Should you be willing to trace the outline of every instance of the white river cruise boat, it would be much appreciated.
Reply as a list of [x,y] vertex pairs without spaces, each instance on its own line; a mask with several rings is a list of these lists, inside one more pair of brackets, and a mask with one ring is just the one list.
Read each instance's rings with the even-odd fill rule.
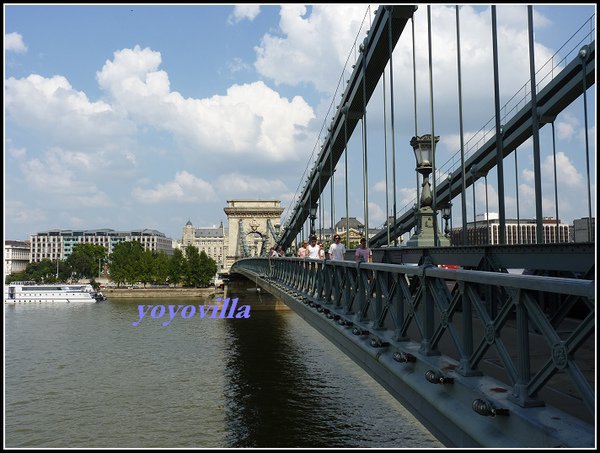
[[107,299],[101,292],[95,292],[91,284],[68,284],[64,283],[48,284],[36,284],[33,282],[14,282],[4,287],[5,291],[4,298],[6,303],[95,303]]

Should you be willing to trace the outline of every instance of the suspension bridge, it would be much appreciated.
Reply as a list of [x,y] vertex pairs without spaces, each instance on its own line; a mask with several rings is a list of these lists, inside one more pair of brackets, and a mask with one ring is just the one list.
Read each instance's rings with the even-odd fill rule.
[[[577,100],[583,98],[586,133],[588,126],[587,96],[595,81],[595,29],[570,43],[573,51],[544,73],[544,84],[536,79],[532,7],[527,8],[530,80],[512,104],[500,105],[499,96],[496,8],[491,6],[494,73],[494,119],[465,144],[460,120],[460,153],[444,165],[435,165],[436,136],[432,119],[431,129],[411,140],[417,162],[418,181],[414,203],[398,209],[394,185],[392,206],[384,225],[373,235],[369,235],[366,106],[389,67],[392,154],[394,149],[393,51],[401,35],[414,31],[415,5],[378,7],[364,40],[316,158],[299,195],[281,227],[268,220],[268,234],[263,237],[263,257],[250,257],[243,237],[238,242],[238,257],[230,272],[242,274],[282,300],[368,372],[421,421],[441,442],[450,447],[538,448],[591,448],[595,446],[596,401],[595,396],[596,325],[595,318],[595,242],[591,194],[589,136],[585,145],[588,173],[587,193],[582,196],[588,209],[586,240],[577,243],[561,237],[544,216],[541,187],[540,129],[550,125],[554,136],[554,120]],[[356,262],[350,249],[344,261],[265,257],[268,242],[292,251],[301,239],[314,233],[315,209],[322,206],[328,184],[333,194],[333,177],[343,157],[347,158],[349,140],[356,130],[362,130],[363,167],[364,233],[373,252],[373,262]],[[527,141],[532,142],[535,192],[535,217],[526,228],[525,219],[507,217],[504,199],[508,179],[504,171],[505,162],[514,158],[517,169],[517,149]],[[488,212],[482,222],[467,213],[467,197],[479,179],[486,180],[493,171],[497,178],[498,216],[495,229],[490,228]],[[460,206],[461,226],[444,235],[440,228],[452,206]],[[461,105],[460,46],[460,8],[456,7],[456,21],[459,101]],[[333,229],[335,197],[331,196],[331,225]],[[412,235],[407,245],[401,242],[404,234]],[[346,181],[346,222],[349,217]],[[428,28],[431,24],[427,5]]]

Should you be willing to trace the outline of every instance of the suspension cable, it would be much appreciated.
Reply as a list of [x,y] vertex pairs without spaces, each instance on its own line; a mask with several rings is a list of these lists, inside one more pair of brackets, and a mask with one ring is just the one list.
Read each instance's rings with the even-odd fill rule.
[[455,5],[456,13],[457,50],[458,83],[459,122],[460,138],[461,177],[462,185],[461,197],[462,221],[462,242],[464,246],[468,243],[467,228],[467,216],[466,193],[465,155],[464,148],[463,114],[462,101],[462,88],[461,67],[460,36],[459,6]]
[[386,101],[386,84],[385,69],[382,74],[383,88],[383,109],[384,131],[384,140],[385,180],[385,192],[386,214],[387,236],[387,244],[389,245],[391,241],[390,238],[389,206],[389,200],[388,177],[388,160],[387,137],[387,124]]
[[432,201],[433,217],[434,239],[434,246],[438,246],[437,215],[437,207],[436,182],[435,147],[435,131],[434,116],[433,93],[433,80],[432,57],[431,20],[431,8],[429,4],[427,7],[428,27],[428,50],[429,70],[430,92],[430,107],[431,129],[432,173]]
[[[392,24],[392,18],[390,13],[388,30],[389,42],[388,48],[390,75],[390,110],[392,154],[392,175],[393,183],[392,181],[393,189],[393,214],[394,228],[396,228],[397,214],[396,189],[396,153],[395,144],[394,97],[393,66]],[[398,246],[398,235],[394,233],[394,246]]]

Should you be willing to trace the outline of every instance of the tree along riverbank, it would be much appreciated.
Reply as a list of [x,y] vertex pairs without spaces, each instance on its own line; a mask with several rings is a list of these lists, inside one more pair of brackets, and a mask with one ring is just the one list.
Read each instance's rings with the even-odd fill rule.
[[201,297],[222,296],[223,290],[212,287],[204,288],[186,288],[173,287],[169,288],[101,288],[100,291],[108,298],[169,298],[192,297]]

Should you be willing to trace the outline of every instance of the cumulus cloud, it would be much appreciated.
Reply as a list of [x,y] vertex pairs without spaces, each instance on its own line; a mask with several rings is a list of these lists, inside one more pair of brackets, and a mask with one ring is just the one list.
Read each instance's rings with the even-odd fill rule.
[[[409,209],[411,209],[413,205],[417,202],[416,195],[416,188],[400,188],[398,192],[399,192],[397,199],[398,211],[400,212],[404,212]],[[415,183],[416,186],[416,180]]]
[[225,95],[217,95],[204,99],[185,98],[177,92],[171,91],[168,76],[164,71],[157,69],[161,61],[161,53],[137,46],[133,49],[126,49],[116,52],[113,61],[108,61],[97,75],[100,86],[110,94],[116,104],[130,115],[132,119],[160,130],[166,130],[191,146],[211,152],[241,155],[260,153],[263,158],[274,161],[298,159],[303,143],[302,137],[314,115],[312,108],[299,96],[294,97],[291,101],[281,96],[261,81],[247,84],[230,86]]
[[[565,186],[572,189],[577,188],[584,188],[584,183],[583,176],[579,173],[567,155],[563,152],[556,152],[556,165],[557,179],[559,186]],[[542,164],[543,181],[554,182],[554,157],[551,155],[547,155]]]
[[47,217],[44,211],[38,208],[33,208],[28,204],[18,201],[7,201],[5,208],[5,216],[10,218],[14,222],[19,225],[29,228],[32,226],[46,221]]
[[559,117],[555,124],[556,134],[557,138],[561,140],[570,140],[574,138],[578,130],[580,130],[580,125],[578,120],[572,113],[568,112]]
[[67,151],[57,148],[52,148],[41,157],[36,157],[20,162],[20,168],[25,180],[29,187],[36,189],[45,194],[51,193],[65,196],[69,196],[69,203],[77,205],[77,201],[71,195],[76,194],[82,197],[80,201],[85,205],[87,200],[93,198],[98,205],[107,206],[111,204],[107,196],[92,182],[87,177],[96,167],[97,158],[81,152],[73,151]]
[[369,229],[380,226],[382,224],[386,221],[386,215],[384,210],[378,204],[373,202],[368,202],[369,210]]
[[6,52],[26,53],[28,49],[24,43],[22,35],[16,32],[12,32],[5,35],[4,44],[4,48]]
[[286,192],[279,195],[279,198],[283,205],[287,207],[291,205],[295,200],[295,194],[290,192]]
[[241,4],[243,5],[236,5],[233,12],[231,14],[228,19],[228,22],[231,24],[239,22],[245,19],[252,21],[257,17],[260,12],[260,5]]
[[[563,152],[556,152],[556,167],[558,186],[559,217],[564,222],[570,222],[577,216],[581,206],[571,201],[584,194],[582,204],[587,202],[587,192],[583,175],[578,171],[569,157]],[[518,188],[519,200],[519,214],[521,219],[535,219],[536,212],[535,172],[530,168],[523,168]],[[543,158],[541,167],[542,173],[542,216],[555,217],[556,202],[554,191],[554,157],[550,154]],[[478,214],[485,212],[485,204],[486,190],[484,179],[480,178],[476,183],[475,189],[477,210]],[[491,212],[498,212],[498,194],[496,188],[495,177],[488,178],[488,207]],[[517,207],[516,198],[513,194],[513,189],[509,188],[505,196],[506,216],[516,218]],[[472,208],[472,201],[468,195],[467,200],[470,212]]]
[[134,188],[132,193],[134,198],[140,202],[145,203],[177,202],[182,203],[193,203],[197,202],[210,201],[215,198],[215,191],[211,184],[185,171],[177,172],[173,181],[162,184],[158,184],[155,189],[145,189],[138,187]]
[[[311,83],[319,90],[326,93],[333,92],[332,80],[338,79],[331,74],[340,74],[365,16],[368,27],[367,5],[313,5],[310,11],[304,5],[281,5],[279,29],[278,35],[270,33],[263,36],[260,45],[255,47],[256,57],[255,67],[260,74],[271,79],[277,84],[283,83],[293,85],[304,82]],[[363,41],[364,33],[359,39]],[[376,10],[371,8],[371,14]]]
[[246,71],[251,68],[251,66],[240,58],[239,57],[235,57],[229,62],[228,66],[230,73],[233,74],[244,71]]
[[27,150],[24,148],[19,148],[9,147],[8,151],[9,155],[18,160],[21,159],[25,158],[27,154]]
[[267,195],[280,192],[285,192],[287,189],[285,184],[279,179],[275,179],[260,178],[244,175],[236,172],[222,175],[217,180],[217,184],[219,193],[226,196],[241,197]]
[[[350,60],[341,81],[348,79],[358,53],[352,45],[357,37],[360,44],[370,24],[370,17],[376,9],[364,5],[314,5],[310,9],[302,5],[283,5],[280,14],[279,31],[265,34],[259,45],[255,47],[256,57],[255,66],[258,72],[278,84],[298,85],[310,84],[330,96],[336,88],[333,84],[350,54]],[[461,29],[462,76],[465,119],[474,118],[477,125],[493,117],[493,71],[490,9],[465,5],[460,9]],[[526,5],[498,9],[498,21],[501,103],[505,103],[528,81],[529,59]],[[457,65],[455,8],[435,4],[431,9],[431,21],[435,31],[432,41],[433,76],[436,111],[447,110],[457,113]],[[417,95],[420,124],[429,123],[429,55],[427,29],[427,8],[421,5],[414,14],[416,71],[423,76],[417,78]],[[413,44],[409,22],[394,50],[394,81],[398,88],[397,97],[413,100]],[[551,57],[552,51],[537,42],[535,46],[536,64],[539,68]],[[402,109],[398,113],[412,123],[413,109]],[[548,21],[536,11],[536,26],[547,25]],[[540,82],[551,69],[549,65],[538,76]],[[481,99],[491,99],[489,103],[482,103]],[[521,101],[521,96],[511,102]]]
[[48,78],[33,74],[23,79],[9,78],[5,84],[5,107],[8,118],[29,131],[43,136],[46,144],[66,147],[87,147],[91,144],[104,144],[121,142],[116,147],[123,146],[122,141],[128,139],[135,130],[133,124],[116,111],[107,103],[103,101],[91,102],[86,94],[73,88],[65,77],[55,76]]
[[[386,191],[386,189],[385,180],[381,180],[377,182],[371,187],[371,190],[374,192],[380,192],[385,193]],[[388,183],[388,191],[391,190],[390,187],[389,180]]]
[[[489,9],[465,5],[460,8],[460,38],[463,114],[465,125],[473,124],[479,127],[494,117],[494,89],[493,56],[491,32],[491,15]],[[523,108],[524,90],[519,96],[512,96],[529,82],[529,56],[526,5],[507,8],[498,8],[497,22],[500,104],[504,105],[512,99],[503,113],[518,105]],[[438,120],[435,124],[441,129],[450,125],[455,132],[458,125],[458,87],[456,21],[455,6],[431,6],[431,25],[435,32],[431,39],[433,70],[434,111],[455,112],[446,116],[445,125]],[[430,89],[429,84],[429,40],[427,32],[427,7],[419,7],[415,14],[415,48],[416,70],[423,77],[417,77],[417,97],[419,104],[419,123],[429,126]],[[398,95],[412,99],[413,70],[412,55],[413,42],[410,33],[403,33],[394,51],[394,74],[399,86]],[[540,69],[552,55],[552,50],[536,42],[535,46],[536,66]],[[549,64],[536,78],[542,86],[549,81],[543,77],[552,69]],[[542,14],[536,14],[536,24],[544,22]],[[491,121],[486,130],[493,128],[495,121]],[[473,132],[467,129],[464,134],[473,136]],[[411,111],[403,114],[409,118]],[[453,125],[448,120],[456,121]]]

